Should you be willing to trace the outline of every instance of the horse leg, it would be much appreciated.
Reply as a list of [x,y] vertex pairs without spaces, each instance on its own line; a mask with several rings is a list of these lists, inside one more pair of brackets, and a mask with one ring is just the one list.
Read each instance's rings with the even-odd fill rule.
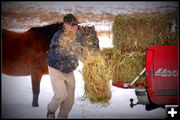
[[32,88],[33,93],[33,97],[32,106],[34,107],[38,107],[39,106],[38,101],[38,99],[40,91],[40,84],[41,78],[43,74],[41,72],[37,71],[33,71],[31,74]]

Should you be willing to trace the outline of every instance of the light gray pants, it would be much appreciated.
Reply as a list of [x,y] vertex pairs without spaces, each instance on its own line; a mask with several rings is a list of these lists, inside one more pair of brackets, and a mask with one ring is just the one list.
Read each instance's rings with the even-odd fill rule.
[[55,69],[49,66],[48,67],[49,73],[53,90],[54,94],[53,98],[52,99],[48,105],[48,111],[53,112],[54,112],[54,114],[59,107],[59,112],[57,118],[67,118],[69,113],[71,109],[73,104],[74,104],[74,100],[75,82],[75,78],[73,72],[72,72],[68,74],[63,73],[58,70]]

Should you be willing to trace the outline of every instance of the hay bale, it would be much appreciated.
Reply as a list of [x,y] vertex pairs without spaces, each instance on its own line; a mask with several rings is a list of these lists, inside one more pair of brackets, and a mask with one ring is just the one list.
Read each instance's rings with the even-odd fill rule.
[[142,14],[142,13],[130,15],[129,16],[123,15],[117,15],[115,18],[113,26],[113,42],[114,46],[121,50],[121,52],[128,52],[137,51],[144,52],[146,51],[148,46],[153,45],[177,45],[178,43],[178,30],[173,31],[172,25],[175,24],[178,26],[178,12],[174,12],[170,13],[160,13]]
[[[131,82],[139,73],[145,66],[145,55],[148,47],[152,45],[177,45],[178,43],[178,28],[174,27],[175,28],[174,30],[172,26],[178,25],[178,13],[176,10],[175,12],[167,13],[152,13],[148,14],[140,13],[129,15],[130,16],[124,15],[117,15],[114,22],[113,27],[113,43],[115,47],[114,48],[110,48],[107,50],[103,50],[102,55],[111,70],[112,74],[111,78],[112,78],[113,82]],[[144,73],[139,79],[138,82],[143,82],[147,87],[146,77]]]
[[[131,82],[138,76],[140,71],[145,67],[145,53],[138,52],[130,53],[122,53],[116,48],[107,48],[103,49],[101,54],[104,59],[105,60],[109,70],[111,71],[111,76],[109,76],[113,81],[114,82]],[[143,87],[146,87],[147,83],[145,74],[144,74],[139,78],[138,82],[140,82],[144,83],[145,86]]]
[[111,97],[111,94],[109,82],[107,68],[104,60],[101,56],[96,53],[92,54],[93,53],[89,53],[84,62],[83,69],[82,68],[82,73],[85,83],[85,94],[87,99],[88,97],[92,104],[93,103],[107,103]]

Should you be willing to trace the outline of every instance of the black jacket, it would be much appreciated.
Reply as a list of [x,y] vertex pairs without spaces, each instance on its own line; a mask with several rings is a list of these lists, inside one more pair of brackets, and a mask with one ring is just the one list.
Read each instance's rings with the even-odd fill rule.
[[46,63],[50,66],[58,70],[59,70],[64,73],[69,73],[73,71],[77,68],[78,64],[78,59],[74,57],[70,56],[68,56],[64,55],[61,51],[60,53],[58,41],[60,35],[64,32],[64,28],[62,29],[57,31],[54,35],[50,42],[50,44],[47,57],[46,58]]

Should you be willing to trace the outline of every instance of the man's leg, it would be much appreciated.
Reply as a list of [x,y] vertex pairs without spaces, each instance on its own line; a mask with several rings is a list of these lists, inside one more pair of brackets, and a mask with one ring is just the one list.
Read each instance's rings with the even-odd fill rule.
[[55,113],[59,106],[60,107],[62,103],[65,99],[66,99],[68,94],[66,90],[65,79],[62,72],[59,71],[49,66],[48,65],[49,73],[51,81],[54,94],[54,95],[52,99],[48,105],[48,112]]
[[65,84],[66,82],[66,86],[68,95],[67,97],[63,102],[60,108],[60,111],[58,115],[58,118],[67,118],[70,111],[74,103],[74,99],[75,95],[74,97],[75,87],[75,80],[74,73],[72,72],[69,74],[68,74],[67,78]]

